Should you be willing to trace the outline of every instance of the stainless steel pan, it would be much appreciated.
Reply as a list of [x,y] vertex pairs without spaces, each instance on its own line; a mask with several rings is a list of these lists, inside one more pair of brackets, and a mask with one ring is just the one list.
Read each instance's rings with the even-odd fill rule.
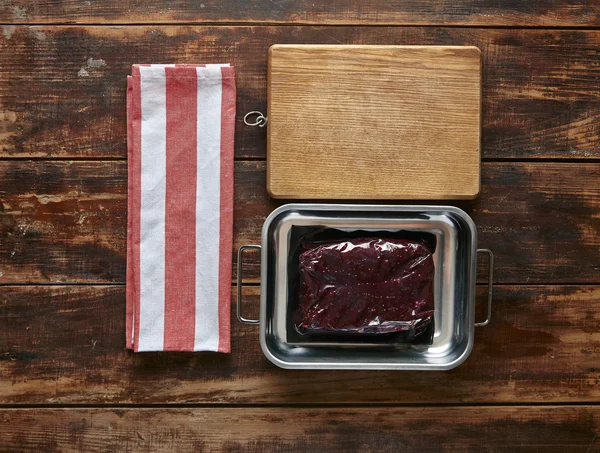
[[[260,324],[260,343],[265,356],[279,367],[291,369],[383,369],[406,370],[446,370],[454,368],[466,360],[473,346],[474,326],[486,326],[491,318],[493,253],[486,249],[476,250],[476,228],[471,218],[463,210],[448,206],[360,205],[337,204],[288,204],[278,208],[267,217],[262,230],[262,245],[243,245],[238,252],[237,287],[238,291],[237,314],[241,323]],[[308,231],[331,228],[343,231],[392,232],[405,231],[435,234],[436,246],[433,256],[435,268],[434,295],[435,312],[433,340],[431,344],[387,344],[362,342],[305,340],[295,332],[290,323],[290,312],[294,310],[292,281],[295,275],[290,275],[289,259],[298,239],[297,231]],[[248,249],[261,249],[261,275],[260,320],[251,320],[242,317],[242,268],[244,252]],[[486,253],[489,257],[488,294],[488,308],[486,320],[475,323],[475,292],[477,253]]]

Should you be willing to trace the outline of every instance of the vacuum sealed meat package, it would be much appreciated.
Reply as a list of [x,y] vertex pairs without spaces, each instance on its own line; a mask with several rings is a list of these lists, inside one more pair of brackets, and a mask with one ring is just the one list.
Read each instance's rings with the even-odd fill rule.
[[432,253],[426,245],[417,241],[401,239],[367,237],[321,242],[305,242],[299,258],[299,310],[296,327],[300,333],[386,334],[396,332],[410,332],[415,335],[422,333],[433,320],[434,310],[434,296],[433,292],[434,268]]

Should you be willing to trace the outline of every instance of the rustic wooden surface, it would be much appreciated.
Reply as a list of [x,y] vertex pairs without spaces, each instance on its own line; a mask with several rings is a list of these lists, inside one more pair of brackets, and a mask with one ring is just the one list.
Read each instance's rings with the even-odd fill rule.
[[133,0],[126,2],[114,0],[82,2],[78,0],[4,0],[0,6],[0,22],[14,24],[43,23],[74,24],[81,23],[120,24],[151,23],[229,23],[234,22],[256,24],[354,24],[358,25],[375,24],[404,25],[416,24],[431,25],[474,25],[543,27],[547,26],[582,27],[599,26],[600,16],[594,0],[516,0],[508,1],[486,0],[467,0],[460,2],[444,0],[348,0],[335,2],[307,0],[270,1],[250,0],[243,2],[235,0],[223,0],[215,2],[190,0],[179,0],[175,2]]
[[[600,86],[598,82],[600,31],[410,27],[320,27],[272,26],[248,27],[146,26],[125,27],[77,26],[31,27],[3,26],[0,36],[0,156],[4,158],[122,158],[126,157],[125,86],[124,81],[133,62],[230,62],[237,67],[237,112],[266,111],[266,77],[268,48],[275,43],[475,45],[482,50],[483,87],[482,154],[484,159],[600,159]],[[236,158],[257,159],[266,157],[266,130],[244,126],[241,114],[236,123]]]
[[[126,219],[126,161],[98,161],[0,160],[1,224],[3,239],[0,243],[0,283],[123,283],[125,279]],[[478,246],[492,248],[496,254],[495,279],[498,283],[558,284],[571,283],[597,283],[600,270],[598,250],[600,239],[600,222],[597,217],[600,207],[600,163],[577,163],[487,162],[482,165],[482,194],[477,200],[456,203],[471,215],[478,227]],[[260,230],[267,214],[285,201],[269,199],[265,191],[265,161],[237,161],[235,166],[234,251],[243,244],[260,242]],[[248,283],[257,283],[259,272],[258,254],[247,253],[244,277]]]
[[[579,403],[595,403],[600,397],[600,288],[596,286],[502,285],[496,289],[492,325],[475,331],[475,349],[464,364],[450,372],[419,372],[323,371],[313,372],[281,370],[270,364],[260,351],[257,326],[239,325],[233,314],[236,303],[232,300],[232,353],[228,355],[213,353],[133,353],[124,349],[125,323],[125,286],[45,285],[41,286],[10,286],[3,288],[0,304],[3,325],[0,331],[0,344],[5,345],[0,357],[0,374],[6,378],[0,389],[0,404],[202,404],[390,404]],[[244,288],[245,312],[248,316],[257,316],[259,287]],[[480,320],[485,314],[485,288],[480,287],[477,300]]]
[[425,452],[537,451],[562,453],[566,451],[597,452],[600,444],[596,434],[600,428],[600,410],[595,405],[574,407],[554,406],[541,407],[411,408],[266,408],[140,409],[10,410],[0,410],[0,422],[9,430],[4,444],[11,451],[111,452],[150,451],[154,452],[193,453],[222,451],[235,453],[312,451],[337,453],[355,451],[378,453],[382,451]]
[[[305,1],[138,2],[54,0],[41,1],[7,0],[0,3],[0,167],[0,451],[545,451],[599,451],[600,351],[600,17],[600,5],[592,1],[469,1],[459,3],[440,0],[313,2]],[[491,325],[476,330],[474,352],[464,364],[450,372],[305,372],[280,370],[269,363],[260,352],[257,327],[239,325],[232,317],[232,353],[132,353],[124,350],[126,183],[125,78],[134,62],[232,62],[237,70],[239,116],[236,129],[235,246],[258,241],[264,217],[283,201],[268,199],[265,186],[266,130],[244,126],[240,117],[249,110],[266,110],[267,49],[277,43],[436,45],[473,45],[482,49],[482,195],[476,200],[456,203],[471,214],[479,230],[478,245],[496,251],[495,296]],[[258,260],[249,253],[244,275],[248,316],[255,316],[258,304]],[[484,316],[485,287],[478,288],[478,317]]]
[[267,111],[267,191],[272,197],[280,199],[341,199],[345,200],[436,199],[475,199],[480,190],[481,61],[479,48],[464,46],[397,46],[280,45],[269,48]]

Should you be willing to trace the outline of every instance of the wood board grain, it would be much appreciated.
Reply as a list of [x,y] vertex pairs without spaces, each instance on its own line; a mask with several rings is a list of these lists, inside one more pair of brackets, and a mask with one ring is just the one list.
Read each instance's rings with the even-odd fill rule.
[[468,46],[408,46],[274,45],[269,50],[268,82],[267,191],[273,198],[300,199],[388,200],[393,199],[474,199],[480,190],[481,60],[479,48]]
[[484,159],[538,158],[571,159],[600,159],[600,67],[598,63],[600,31],[484,29],[436,27],[274,27],[131,26],[127,27],[75,26],[8,26],[0,30],[0,124],[0,158],[122,158],[126,157],[125,81],[133,63],[156,62],[230,62],[236,67],[237,87],[236,158],[266,158],[266,130],[244,126],[242,116],[252,110],[266,111],[267,52],[271,45],[281,43],[361,44],[386,45],[472,45],[482,49],[482,155]]
[[[282,404],[381,403],[392,404],[467,403],[521,403],[597,402],[600,397],[600,286],[499,286],[495,290],[492,320],[489,326],[476,329],[473,352],[464,364],[453,370],[435,372],[282,370],[269,363],[260,350],[257,326],[239,324],[235,316],[235,301],[232,301],[232,353],[134,353],[125,350],[125,286],[58,286],[7,286],[2,288],[0,299],[0,404],[143,404],[176,403],[247,404],[267,403]],[[246,287],[244,313],[249,317],[257,316],[259,293],[258,287]],[[485,315],[485,287],[479,287],[477,298],[478,319]]]
[[154,451],[179,453],[226,452],[327,452],[338,453],[351,451],[372,452],[458,452],[505,451],[562,453],[566,451],[597,452],[600,410],[597,406],[497,407],[481,407],[413,408],[201,408],[137,409],[0,409],[0,433],[4,434],[3,446],[9,451],[77,452],[121,452]]

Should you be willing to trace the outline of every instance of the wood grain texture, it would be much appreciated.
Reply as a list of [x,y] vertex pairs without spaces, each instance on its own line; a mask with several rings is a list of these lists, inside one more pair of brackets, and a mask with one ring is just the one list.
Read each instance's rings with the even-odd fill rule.
[[[126,162],[52,162],[2,161],[0,166],[0,283],[112,283],[125,281],[126,219]],[[600,224],[597,219],[600,211],[600,164],[520,163],[485,163],[482,168],[482,193],[478,200],[457,204],[470,214],[478,228],[478,246],[492,249],[496,255],[495,281],[505,283],[599,283]],[[260,243],[260,232],[266,216],[284,201],[270,200],[265,189],[265,162],[237,162],[235,167],[234,252],[241,244]],[[244,273],[247,281],[258,281],[259,267],[257,254],[248,253]]]
[[127,171],[126,162],[4,162],[0,163],[0,283],[52,282],[125,282],[127,204]]
[[[600,390],[600,289],[599,282],[600,70],[600,7],[592,0],[522,1],[470,0],[460,3],[443,0],[345,0],[336,2],[229,0],[214,2],[179,0],[173,2],[48,0],[6,0],[0,3],[0,66],[0,405],[14,405],[16,409],[0,408],[0,451],[244,451],[545,451],[600,451],[598,417]],[[492,323],[476,332],[472,356],[456,370],[436,373],[285,371],[272,366],[260,352],[257,328],[232,322],[232,353],[132,353],[124,349],[125,295],[126,164],[125,159],[125,79],[132,63],[231,62],[237,70],[236,158],[256,160],[236,163],[235,246],[258,241],[264,217],[280,203],[267,198],[265,180],[265,129],[243,127],[242,115],[251,110],[266,111],[267,50],[275,44],[473,45],[482,49],[482,159],[579,159],[580,163],[484,163],[480,200],[461,203],[479,226],[479,245],[493,248],[498,258]],[[211,408],[107,407],[103,405],[148,405],[173,403],[219,405]],[[258,287],[245,287],[247,317],[257,316]],[[247,280],[257,282],[258,260],[248,254]],[[64,405],[99,405],[95,408],[18,408],[22,405]],[[18,26],[31,23],[99,24],[103,26]],[[565,29],[472,28],[478,26],[569,27]],[[478,288],[478,320],[484,314],[485,288]],[[86,162],[69,162],[70,158],[90,159]],[[116,23],[149,24],[123,27]],[[264,404],[284,407],[243,407]]]
[[600,25],[600,16],[593,0],[536,0],[522,1],[466,0],[458,4],[449,0],[391,0],[383,2],[376,0],[346,0],[342,2],[317,2],[305,0],[291,0],[285,2],[250,0],[241,3],[235,0],[222,0],[218,2],[200,2],[189,0],[145,2],[141,0],[132,0],[125,3],[116,0],[94,1],[87,3],[74,0],[5,0],[0,7],[0,21],[4,23],[95,23],[104,24],[127,23],[145,23],[210,22],[275,23],[354,24],[359,25],[378,24],[406,25],[411,24],[434,25],[490,25],[513,26],[564,26],[568,27],[595,26]]
[[120,452],[153,451],[181,453],[224,452],[325,452],[338,453],[351,451],[372,452],[478,452],[482,451],[525,452],[597,452],[600,441],[596,440],[600,431],[600,410],[597,406],[501,407],[478,407],[420,408],[271,408],[129,409],[0,409],[0,433],[4,433],[4,446],[8,451],[33,452]]
[[360,199],[371,200],[404,199],[473,199],[479,194],[480,186],[481,58],[479,48],[464,46],[356,46],[322,45],[275,45],[269,49],[268,86],[267,191],[274,198],[301,199]]
[[[125,350],[125,286],[8,286],[1,289],[0,302],[0,404],[57,404],[250,403],[383,403],[396,404],[516,402],[522,403],[597,402],[600,397],[600,286],[502,286],[495,289],[492,322],[488,327],[476,329],[474,349],[470,357],[458,368],[445,372],[349,371],[324,371],[282,370],[269,363],[260,350],[257,326],[238,324],[232,300],[232,353],[134,353]],[[259,287],[244,288],[245,312],[249,317],[257,316]],[[478,319],[485,315],[485,287],[479,287],[477,297]]]
[[474,45],[482,50],[483,84],[482,154],[484,159],[537,158],[600,158],[600,96],[599,31],[522,30],[421,27],[195,27],[158,26],[105,27],[26,27],[4,26],[0,36],[0,157],[66,158],[70,157],[121,158],[126,157],[125,82],[132,63],[157,62],[229,62],[236,66],[237,86],[236,158],[266,158],[266,130],[244,126],[242,115],[252,110],[266,111],[267,52],[271,45],[281,43],[404,45]]

